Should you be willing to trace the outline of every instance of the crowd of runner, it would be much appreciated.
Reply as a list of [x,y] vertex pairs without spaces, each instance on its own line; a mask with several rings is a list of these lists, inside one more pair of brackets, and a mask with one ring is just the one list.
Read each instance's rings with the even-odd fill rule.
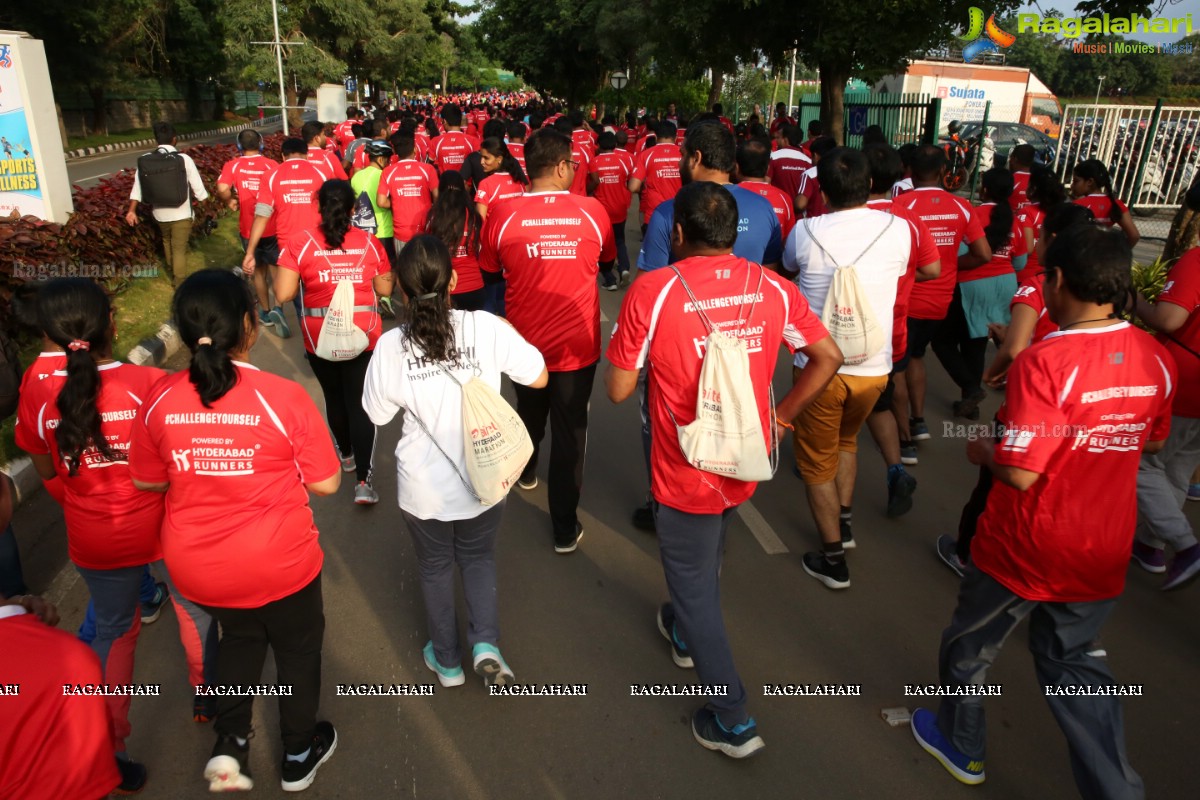
[[[754,494],[757,481],[689,457],[689,435],[710,409],[735,403],[712,388],[721,347],[739,352],[743,370],[725,390],[750,393],[753,449],[792,438],[793,472],[803,482],[817,537],[801,568],[831,590],[848,589],[859,430],[866,426],[882,457],[889,517],[909,512],[918,486],[910,468],[933,437],[925,418],[929,348],[960,391],[952,415],[973,422],[989,389],[1007,392],[991,431],[967,446],[980,478],[962,512],[957,537],[940,537],[936,553],[963,581],[937,660],[943,686],[979,686],[1009,633],[1026,616],[1040,685],[1112,686],[1099,633],[1123,588],[1129,559],[1178,590],[1200,573],[1200,547],[1181,509],[1200,451],[1200,255],[1184,255],[1155,303],[1134,293],[1129,278],[1136,229],[1100,161],[1077,164],[1068,192],[1025,144],[982,176],[979,205],[939,188],[947,158],[935,144],[891,146],[879,128],[868,130],[861,149],[839,147],[817,121],[802,130],[780,104],[770,119],[733,124],[718,106],[684,121],[675,113],[594,117],[515,95],[406,101],[393,110],[353,109],[335,125],[312,121],[282,145],[282,164],[264,156],[260,134],[245,130],[214,191],[237,215],[245,256],[238,269],[188,272],[175,255],[173,315],[191,364],[176,374],[114,361],[112,310],[105,292],[88,279],[56,279],[18,297],[20,319],[45,342],[22,384],[16,438],[63,509],[71,558],[92,593],[83,646],[47,628],[55,609],[17,587],[0,614],[5,651],[49,654],[52,671],[16,675],[28,728],[0,722],[0,740],[25,754],[0,766],[1,795],[93,797],[144,786],[147,770],[127,755],[130,696],[63,698],[61,684],[131,685],[138,632],[169,598],[178,607],[197,723],[213,721],[217,740],[202,773],[213,791],[250,789],[251,696],[215,695],[211,687],[259,685],[268,644],[290,695],[279,698],[283,790],[303,791],[337,747],[338,732],[318,715],[323,628],[322,552],[308,497],[337,493],[343,473],[355,475],[354,503],[373,506],[377,429],[403,417],[396,457],[399,506],[416,551],[427,620],[423,661],[444,688],[463,684],[466,666],[491,687],[516,681],[499,645],[495,548],[505,504],[481,501],[464,450],[463,405],[473,378],[498,391],[507,374],[534,452],[514,483],[525,492],[547,479],[550,546],[565,556],[579,549],[590,399],[603,355],[605,392],[613,403],[638,398],[648,493],[630,500],[632,526],[656,534],[669,597],[655,618],[676,666],[695,670],[698,684],[727,689],[694,713],[691,732],[702,746],[741,759],[764,748],[722,622],[719,580],[724,538],[734,511]],[[1142,780],[1127,762],[1118,699],[1068,694],[1046,698],[1069,743],[1073,774],[1084,797],[1142,797]],[[916,741],[964,784],[984,781],[983,698],[966,693],[911,717]],[[324,399],[325,415],[299,384],[252,367],[250,353],[261,331],[286,339],[297,332]],[[626,292],[606,351],[601,336],[599,291]],[[777,398],[771,386],[781,344],[792,354],[792,385]],[[629,259],[625,229],[635,195],[642,239],[636,261]],[[466,598],[468,658],[458,635],[455,568]],[[1131,314],[1165,335],[1155,338],[1125,321]],[[173,130],[160,126],[159,144],[174,145]]]

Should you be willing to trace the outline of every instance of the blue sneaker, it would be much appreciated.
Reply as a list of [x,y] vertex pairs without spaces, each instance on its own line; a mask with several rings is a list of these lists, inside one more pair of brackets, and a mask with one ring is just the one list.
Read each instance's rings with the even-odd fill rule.
[[459,686],[465,683],[465,677],[464,672],[460,666],[450,667],[444,667],[437,662],[432,641],[429,641],[423,649],[424,664],[437,675],[440,684],[444,687],[450,687]]
[[1188,488],[1187,495],[1187,500],[1192,501],[1200,501],[1200,483],[1191,483]]
[[485,686],[497,685],[502,686],[511,684],[515,682],[515,675],[504,660],[496,646],[486,643],[477,643],[473,648],[473,665],[475,673],[484,679]]
[[268,330],[275,333],[281,338],[285,339],[291,337],[291,331],[280,306],[275,306],[268,312],[268,316],[274,325]]
[[688,669],[694,668],[694,662],[688,651],[686,646],[679,637],[675,622],[673,607],[672,603],[664,603],[659,608],[657,618],[657,625],[660,632],[671,644],[672,656],[674,662],[678,667]]
[[928,709],[919,708],[913,711],[911,719],[911,727],[914,737],[923,749],[937,759],[956,779],[965,784],[976,785],[985,782],[984,760],[973,760],[956,750],[945,738],[937,727],[936,714]]
[[927,424],[923,418],[915,418],[910,418],[910,432],[912,437],[912,441],[926,441],[932,438]]
[[765,743],[758,734],[755,720],[751,718],[729,730],[721,724],[716,714],[708,705],[697,710],[693,716],[692,729],[694,737],[699,744],[707,749],[721,752],[730,757],[740,759],[755,755],[765,747]]

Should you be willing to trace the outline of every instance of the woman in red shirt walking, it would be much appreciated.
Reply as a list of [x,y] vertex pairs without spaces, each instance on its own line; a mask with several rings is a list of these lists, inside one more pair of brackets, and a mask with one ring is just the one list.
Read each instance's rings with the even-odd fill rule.
[[[351,225],[356,196],[349,183],[333,179],[322,186],[317,195],[321,221],[317,227],[300,232],[281,257],[273,286],[278,302],[287,302],[299,293],[302,306],[302,329],[307,359],[321,387],[329,425],[337,444],[343,471],[356,473],[355,504],[373,505],[380,499],[373,485],[373,460],[376,432],[360,403],[365,375],[375,344],[381,334],[381,321],[375,296],[391,297],[393,281],[387,252],[373,235]],[[342,280],[352,283],[354,298],[353,324],[366,334],[366,347],[359,355],[343,360],[329,360],[317,355],[322,329],[337,287]]]
[[1107,167],[1099,159],[1087,159],[1074,166],[1070,191],[1075,203],[1089,208],[1093,213],[1096,223],[1107,227],[1118,226],[1124,234],[1131,248],[1135,246],[1140,239],[1140,235],[1126,205],[1116,197]]
[[488,296],[478,262],[480,247],[480,237],[483,221],[466,188],[465,182],[460,173],[450,171],[442,174],[439,181],[438,196],[430,212],[427,227],[430,234],[443,241],[451,255],[451,266],[457,280],[451,295],[453,308],[465,311],[494,310],[487,307]]
[[[279,718],[285,756],[282,768],[282,789],[303,791],[336,747],[338,737],[331,723],[318,721],[324,619],[321,580],[323,557],[307,494],[327,495],[337,491],[341,477],[337,455],[315,404],[301,385],[257,369],[246,361],[258,334],[253,297],[247,284],[225,270],[203,270],[188,277],[175,294],[174,313],[181,339],[192,354],[190,367],[159,382],[147,397],[132,438],[129,473],[146,498],[167,499],[161,537],[163,557],[180,593],[206,609],[220,622],[222,632],[217,671],[217,686],[252,686],[260,684],[268,645],[274,651],[278,684],[292,689],[280,698]],[[253,697],[219,695],[215,727],[218,739],[204,773],[212,791],[246,790],[254,785],[247,769]]]

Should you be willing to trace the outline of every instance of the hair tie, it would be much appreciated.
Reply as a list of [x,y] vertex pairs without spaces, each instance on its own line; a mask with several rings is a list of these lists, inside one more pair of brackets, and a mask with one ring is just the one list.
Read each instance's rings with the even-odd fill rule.
[[437,292],[430,292],[416,297],[416,300],[421,301],[435,299],[439,296]]
[[197,347],[208,345],[212,345],[213,341],[210,337],[204,336],[197,339]]
[[90,343],[84,340],[74,339],[68,345],[68,349],[72,351],[77,351],[81,350],[86,351],[90,351]]

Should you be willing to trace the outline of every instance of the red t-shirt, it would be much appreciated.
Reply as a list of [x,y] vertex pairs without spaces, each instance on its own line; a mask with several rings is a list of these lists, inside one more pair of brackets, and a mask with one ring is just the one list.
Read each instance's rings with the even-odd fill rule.
[[804,172],[801,176],[797,194],[808,198],[808,202],[803,212],[804,218],[817,217],[828,212],[822,195],[816,166],[812,166]]
[[612,224],[623,224],[627,217],[632,198],[627,186],[634,169],[633,159],[626,151],[614,150],[597,155],[589,164],[589,172],[598,176],[599,180],[594,196],[604,207]]
[[412,159],[407,159],[388,166],[382,173],[378,190],[380,194],[386,193],[391,201],[395,241],[406,242],[425,231],[428,215],[433,203],[432,193],[438,187],[438,177],[433,167]]
[[1162,441],[1169,433],[1171,396],[1175,385],[1174,365],[1168,354],[1150,335],[1123,322],[1108,327],[1057,332],[1020,354],[1009,371],[1005,403],[999,414],[1006,422],[1005,436],[995,447],[995,463],[1040,473],[1034,485],[1023,492],[995,480],[970,551],[976,566],[1023,599],[1050,602],[1087,602],[1117,597],[1124,589],[1132,532],[1136,525],[1136,478],[1142,449],[1147,442]]
[[461,131],[447,131],[434,139],[430,147],[429,158],[439,173],[451,170],[456,171],[460,169],[467,156],[479,148],[479,142]]
[[938,251],[931,234],[923,221],[898,205],[894,200],[886,199],[869,200],[866,206],[870,209],[889,212],[908,223],[911,237],[910,260],[905,272],[898,281],[896,300],[893,309],[893,325],[892,350],[894,363],[903,360],[907,353],[907,319],[912,290],[916,283],[916,272],[918,268],[932,263],[940,258]]
[[777,187],[760,181],[746,180],[738,184],[741,188],[746,189],[760,195],[769,201],[780,223],[782,239],[786,240],[796,222],[793,198]]
[[[310,229],[297,236],[288,251],[281,256],[278,267],[300,274],[301,300],[305,308],[328,308],[339,281],[348,280],[354,284],[354,306],[376,306],[376,297],[373,287],[373,278],[390,272],[390,263],[386,252],[375,235],[351,226],[340,249],[330,248],[319,228]],[[367,351],[372,350],[381,333],[381,319],[377,311],[355,311],[353,323],[368,335]],[[325,318],[304,315],[303,319],[304,341],[307,352],[314,353]]]
[[939,278],[918,283],[912,291],[909,316],[917,319],[936,320],[945,319],[957,281],[957,261],[960,241],[970,243],[984,236],[983,229],[968,202],[938,187],[917,188],[898,197],[894,201],[900,207],[922,219],[932,234],[939,250],[941,265]]
[[507,145],[509,152],[520,165],[524,173],[526,171],[525,152],[525,143],[521,142],[508,142]]
[[1010,206],[1016,211],[1029,203],[1027,193],[1030,177],[1030,173],[1026,171],[1017,171],[1012,173],[1014,184],[1014,189],[1009,199]]
[[60,351],[45,351],[39,353],[35,359],[23,372],[19,389],[19,393],[21,397],[25,396],[31,385],[49,377],[57,370],[65,369],[66,363],[66,354]]
[[[45,379],[32,384],[20,400],[15,436],[16,444],[30,454],[50,455],[63,488],[63,511],[67,531],[69,555],[73,563],[82,568],[103,570],[145,565],[161,558],[159,535],[163,514],[162,494],[137,490],[130,480],[127,460],[107,460],[92,446],[83,452],[77,474],[70,478],[61,458],[55,433],[61,419],[56,401],[66,381],[66,371],[58,371]],[[113,362],[99,366],[100,388],[97,403],[102,418],[101,431],[116,455],[128,453],[137,412],[165,371]]]
[[587,179],[590,168],[591,156],[588,148],[573,142],[571,151],[573,160],[577,163],[573,180],[569,189],[570,193],[583,197],[587,197]]
[[[629,289],[607,351],[608,360],[619,369],[637,370],[647,366],[651,428],[655,431],[651,445],[651,489],[656,501],[673,508],[701,514],[720,513],[749,499],[758,485],[699,471],[686,462],[676,434],[676,424],[686,425],[695,419],[699,381],[707,330],[674,270],[680,271],[698,301],[714,301],[704,312],[715,327],[737,335],[748,344],[750,371],[764,437],[769,445],[773,411],[768,396],[781,341],[791,352],[809,345],[829,335],[794,283],[734,255],[689,258],[675,263],[674,268],[642,273]],[[737,302],[742,296],[757,294],[762,297],[750,307]]]
[[320,222],[320,214],[317,202],[317,193],[325,181],[332,178],[326,167],[313,162],[297,158],[291,158],[284,161],[268,178],[265,190],[258,195],[258,202],[272,207],[276,226],[276,234],[281,250],[286,249],[289,239],[295,234],[305,229],[318,226]]
[[428,154],[431,144],[431,139],[427,133],[420,132],[414,135],[414,152],[412,157],[424,164],[427,160]]
[[130,475],[146,483],[169,483],[162,533],[163,558],[182,596],[202,605],[233,608],[258,608],[295,592],[309,584],[322,569],[323,556],[304,484],[327,480],[341,468],[326,422],[302,385],[236,361],[237,383],[209,409],[203,405],[185,370],[169,376],[158,384],[139,417],[130,454]]
[[[1156,302],[1166,302],[1183,308],[1190,315],[1183,325],[1171,334],[1173,339],[1200,353],[1200,314],[1195,313],[1200,306],[1200,249],[1194,248],[1185,253],[1169,271],[1165,285]],[[1200,418],[1200,359],[1166,336],[1159,339],[1174,359],[1179,377],[1179,387],[1174,399],[1173,415],[1190,418]]]
[[673,144],[660,144],[647,149],[640,154],[636,161],[632,177],[643,182],[640,194],[640,210],[643,224],[647,224],[659,204],[674,197],[681,187],[679,164],[682,156],[679,147]]
[[676,132],[675,142],[676,146],[681,146],[685,143],[687,133],[686,128],[679,128]]
[[615,239],[604,208],[597,199],[564,192],[526,194],[500,203],[486,218],[479,261],[481,269],[493,272],[503,271],[506,281],[506,312],[508,321],[543,354],[549,371],[572,371],[594,364],[600,356],[600,311],[597,279],[599,261],[612,261],[616,256]]
[[795,121],[789,116],[776,117],[771,123],[769,127],[769,134],[773,139],[781,128],[786,125],[794,125]]
[[[259,154],[248,156],[244,155],[226,162],[221,171],[218,182],[235,188],[239,206],[239,234],[248,240],[254,219],[255,205],[258,201],[260,188],[264,188],[271,173],[279,166],[278,162]],[[273,217],[268,220],[263,236],[274,236],[276,232],[276,222]]]
[[[994,250],[991,261],[977,268],[958,272],[958,279],[960,283],[1014,273],[1012,258],[1028,254],[1023,228],[1014,212],[1009,239],[1003,247]],[[990,222],[995,203],[985,203],[975,208],[975,214],[982,228],[986,229]]]
[[500,201],[523,194],[526,186],[516,181],[508,172],[494,172],[486,177],[479,185],[476,191],[474,201],[478,204],[482,204],[489,209],[495,204]]
[[453,294],[457,295],[482,289],[484,285],[479,265],[478,252],[478,240],[473,248],[471,244],[468,225],[464,225],[464,232],[458,246],[451,251],[451,262],[452,270],[457,274],[457,280]]
[[[1032,231],[1034,244],[1040,239],[1042,226],[1045,216],[1040,204],[1027,202],[1016,213],[1017,219],[1023,228]],[[1036,253],[1036,248],[1027,248],[1027,259],[1024,273],[1032,273],[1040,271],[1040,263]]]
[[327,167],[333,178],[341,180],[350,180],[342,164],[334,154],[328,150],[310,146],[308,149],[307,160]]
[[1010,303],[1010,310],[1017,305],[1026,305],[1035,311],[1038,315],[1033,334],[1031,338],[1031,343],[1040,342],[1050,334],[1058,330],[1058,326],[1049,316],[1046,309],[1043,290],[1044,282],[1044,276],[1036,272],[1030,273],[1028,268],[1022,272],[1022,279]]
[[[1112,214],[1114,201],[1110,200],[1107,194],[1100,193],[1087,195],[1073,200],[1077,204],[1089,208],[1093,213],[1096,224],[1111,227],[1117,223]],[[1118,199],[1114,202],[1121,216],[1128,213],[1128,207]]]
[[23,613],[0,618],[0,684],[19,685],[19,694],[0,698],[0,797],[27,800],[63,800],[106,797],[121,781],[116,762],[105,697],[94,695],[64,695],[63,685],[104,684],[100,663],[94,652],[71,634],[46,625],[32,615]]
[[358,124],[358,120],[350,120],[348,119],[338,124],[334,129],[334,139],[337,145],[338,149],[344,152],[344,148],[355,138],[352,128],[354,124]]
[[799,187],[803,173],[813,166],[811,158],[801,150],[790,146],[781,148],[772,152],[768,174],[768,178],[771,184],[779,188],[792,198],[799,194]]
[[576,129],[571,134],[573,147],[577,147],[586,151],[589,158],[594,157],[597,151],[596,144],[597,136],[593,132],[583,129]]

